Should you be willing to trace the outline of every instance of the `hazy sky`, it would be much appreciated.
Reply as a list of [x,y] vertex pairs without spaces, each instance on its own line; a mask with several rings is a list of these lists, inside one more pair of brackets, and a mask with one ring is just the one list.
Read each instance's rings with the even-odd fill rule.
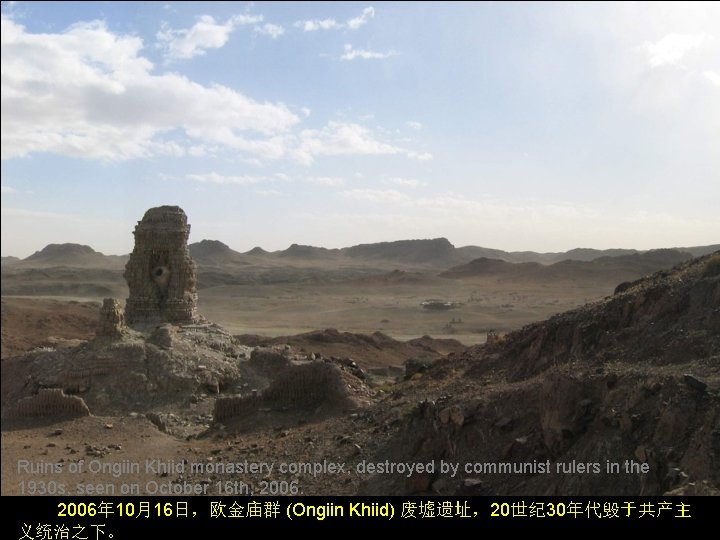
[[217,239],[242,252],[258,245],[273,251],[295,243],[339,247],[368,242],[445,236],[457,246],[472,244],[509,250],[557,251],[578,247],[663,247],[717,243],[720,233],[720,3],[463,3],[2,2],[2,255],[26,256],[52,242],[77,242],[112,255],[131,251],[133,226],[152,205],[178,204],[187,212],[192,227],[191,240]]

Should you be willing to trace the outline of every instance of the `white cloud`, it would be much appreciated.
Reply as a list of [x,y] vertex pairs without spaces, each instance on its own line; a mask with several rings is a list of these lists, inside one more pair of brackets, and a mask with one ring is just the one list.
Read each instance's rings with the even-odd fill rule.
[[349,155],[382,155],[408,153],[408,151],[396,146],[377,140],[368,128],[356,124],[331,121],[327,126],[319,130],[303,130],[300,134],[298,145],[292,150],[292,156],[298,161],[305,164],[311,164],[316,156]]
[[410,201],[410,198],[406,195],[395,190],[358,189],[354,189],[350,190],[341,191],[341,195],[348,198],[361,201],[365,201],[387,203],[406,203]]
[[100,21],[75,24],[62,33],[34,34],[8,18],[2,17],[2,159],[20,157],[35,152],[47,152],[75,157],[116,161],[162,155],[181,155],[187,151],[183,145],[171,139],[182,133],[192,139],[190,147],[202,143],[220,145],[253,153],[265,157],[280,157],[285,151],[280,137],[300,120],[285,105],[258,102],[222,85],[204,86],[176,73],[152,74],[153,64],[139,54],[143,46],[139,37],[115,35]]
[[423,124],[417,121],[409,121],[405,123],[411,128],[416,130],[420,130],[423,129]]
[[[720,39],[707,31],[712,24],[694,22],[692,26],[685,26],[686,33],[667,31],[684,26],[669,21],[662,31],[655,31],[654,35],[665,36],[656,41],[647,41],[641,46],[642,60],[635,65],[624,64],[618,71],[624,77],[619,79],[634,111],[650,119],[656,127],[656,143],[667,145],[665,150],[671,155],[681,156],[684,151],[707,156],[717,153],[716,149],[720,143],[720,104],[718,59],[720,59]],[[717,21],[720,14],[716,6],[715,14],[709,13],[707,19]]]
[[218,184],[250,185],[270,181],[269,177],[242,175],[238,176],[217,174],[215,171],[204,174],[190,174],[186,175],[187,179],[201,183]]
[[344,53],[340,58],[343,60],[353,60],[358,58],[363,59],[386,59],[397,54],[395,51],[380,52],[360,49],[353,49],[352,44],[344,44]]
[[293,27],[300,28],[305,32],[312,32],[320,30],[342,29],[346,28],[350,30],[356,30],[367,23],[370,19],[374,18],[375,12],[373,6],[365,7],[359,16],[348,19],[345,24],[339,23],[336,19],[330,18],[323,19],[301,20],[295,22]]
[[654,68],[666,65],[678,65],[687,53],[702,46],[709,36],[703,34],[682,34],[672,33],[666,35],[657,42],[645,42],[642,47],[647,52],[649,65]]
[[400,177],[391,177],[386,179],[386,182],[399,186],[413,188],[413,189],[418,187],[427,185],[428,184],[417,179],[406,178]]
[[710,82],[717,86],[720,86],[720,73],[712,71],[704,71],[703,74]]
[[187,152],[190,156],[195,157],[202,157],[208,155],[209,151],[205,145],[194,145],[189,147]]
[[4,194],[8,194],[17,193],[17,190],[11,186],[1,185],[0,188],[0,192]]
[[374,8],[371,6],[364,9],[360,16],[352,18],[347,21],[347,27],[352,30],[356,30],[373,18],[375,14]]
[[306,177],[306,182],[315,185],[329,187],[339,187],[344,185],[345,181],[343,178],[339,177],[315,176],[310,177]]
[[260,160],[291,159],[307,165],[319,156],[400,154],[415,160],[432,157],[382,141],[375,132],[357,124],[330,121],[323,128],[294,131],[302,116],[311,114],[309,109],[301,108],[297,116],[282,103],[260,102],[219,84],[205,86],[177,73],[154,73],[154,65],[140,53],[144,45],[139,37],[114,34],[100,21],[77,23],[61,33],[33,34],[7,17],[2,17],[2,159],[17,158],[40,152],[111,162],[162,156],[181,156],[202,157],[232,150],[233,159],[260,164]]
[[249,25],[257,24],[263,22],[265,16],[261,15],[240,14],[234,16],[230,19],[234,26],[238,26]]
[[427,152],[422,152],[408,151],[407,155],[412,159],[414,159],[420,161],[428,161],[433,159],[433,155],[431,153]]
[[270,23],[266,23],[261,27],[259,26],[255,28],[255,32],[265,35],[269,35],[272,39],[276,39],[285,33],[285,30],[282,26]]
[[311,109],[306,107],[302,107],[301,110],[300,109],[302,115],[306,118],[308,118],[311,114]]
[[335,19],[327,18],[329,19],[317,20],[313,20],[295,21],[294,26],[298,28],[302,28],[304,32],[311,32],[319,30],[327,30],[335,28],[342,28],[342,25],[338,23]]
[[205,54],[207,49],[220,48],[226,44],[232,31],[238,26],[243,25],[260,23],[263,19],[262,15],[239,15],[232,17],[222,24],[216,22],[211,15],[202,15],[190,29],[173,30],[163,23],[161,30],[157,34],[158,46],[163,49],[166,58],[171,60],[188,59]]

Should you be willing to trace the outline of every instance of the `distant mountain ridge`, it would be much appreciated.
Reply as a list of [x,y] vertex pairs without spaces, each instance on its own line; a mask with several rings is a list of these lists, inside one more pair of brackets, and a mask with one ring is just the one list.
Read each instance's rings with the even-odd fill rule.
[[410,263],[425,263],[456,258],[456,247],[445,238],[435,238],[437,239],[413,240],[406,240],[368,244],[362,244],[340,250],[346,255],[353,258],[395,260]]
[[300,258],[311,259],[324,258],[338,254],[341,250],[316,247],[308,245],[292,244],[290,247],[283,251],[273,253],[281,257]]
[[[239,253],[221,241],[206,240],[188,245],[197,266],[198,289],[222,286],[288,283],[355,283],[360,286],[427,285],[449,279],[525,280],[540,283],[547,281],[601,283],[613,288],[622,282],[635,280],[654,271],[668,268],[690,257],[692,253],[710,253],[715,246],[701,246],[685,250],[657,250],[646,252],[629,251],[628,255],[608,256],[619,251],[579,249],[563,254],[513,253],[471,246],[456,248],[447,239],[409,240],[360,245],[341,249],[328,249],[296,244],[283,251],[267,252],[257,247],[246,253]],[[22,260],[6,257],[2,258],[2,286],[4,295],[124,296],[126,287],[123,272],[128,256],[104,255],[83,244],[52,244]],[[552,263],[555,258],[567,257],[590,258],[599,255],[590,261],[567,259]],[[491,255],[475,257],[478,253]]]
[[589,261],[568,259],[548,265],[544,265],[537,262],[526,262],[516,263],[483,257],[452,268],[440,274],[440,277],[459,279],[465,278],[494,276],[506,279],[580,279],[584,278],[605,279],[612,281],[621,281],[669,268],[693,258],[690,252],[673,249],[660,249],[641,253],[636,252],[622,255],[600,257]]
[[[662,250],[607,249],[577,248],[564,252],[541,253],[530,251],[509,252],[497,249],[474,246],[455,247],[448,239],[442,238],[420,239],[362,244],[338,249],[331,249],[299,244],[293,244],[284,250],[269,252],[257,246],[244,254],[234,250],[221,241],[206,239],[189,245],[190,253],[200,266],[204,264],[216,266],[228,263],[245,265],[265,261],[273,265],[284,264],[282,260],[296,260],[308,264],[319,264],[325,261],[343,261],[347,264],[371,263],[384,263],[387,267],[395,264],[411,266],[418,265],[443,271],[456,271],[455,267],[480,259],[485,259],[515,263],[537,263],[543,265],[553,265],[562,261],[589,262],[604,258],[613,258],[655,253],[648,257],[657,257]],[[3,257],[3,266],[118,266],[127,261],[127,255],[105,255],[86,245],[66,243],[62,244],[51,244],[22,260],[11,257]],[[720,243],[715,245],[674,248],[670,251],[687,253],[695,257],[720,250]],[[475,263],[481,266],[491,263]]]

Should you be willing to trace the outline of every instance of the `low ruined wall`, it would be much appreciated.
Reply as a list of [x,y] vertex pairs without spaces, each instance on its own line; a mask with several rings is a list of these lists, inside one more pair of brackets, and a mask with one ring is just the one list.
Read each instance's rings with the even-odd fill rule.
[[30,396],[19,400],[17,404],[8,410],[7,414],[7,418],[41,417],[58,416],[79,417],[91,415],[89,409],[82,398],[75,396],[68,396],[60,389],[41,389],[37,395]]
[[252,415],[257,411],[260,401],[257,396],[250,396],[242,397],[238,396],[218,398],[215,403],[213,414],[214,421],[218,422],[222,422],[230,418],[240,418]]

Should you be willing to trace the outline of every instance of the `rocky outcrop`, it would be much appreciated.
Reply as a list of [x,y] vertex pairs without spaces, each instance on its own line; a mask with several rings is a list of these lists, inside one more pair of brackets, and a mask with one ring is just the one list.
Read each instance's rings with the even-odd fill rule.
[[503,370],[510,380],[521,380],[538,374],[556,365],[577,362],[588,364],[621,359],[626,362],[649,361],[655,364],[680,363],[711,356],[720,352],[720,276],[707,275],[707,268],[712,262],[712,255],[677,266],[673,271],[662,271],[638,281],[621,285],[614,295],[598,302],[554,316],[548,320],[532,324],[509,334],[500,342],[470,349],[465,355],[469,358],[483,358],[483,362],[475,362],[469,373],[480,376],[492,370]]

